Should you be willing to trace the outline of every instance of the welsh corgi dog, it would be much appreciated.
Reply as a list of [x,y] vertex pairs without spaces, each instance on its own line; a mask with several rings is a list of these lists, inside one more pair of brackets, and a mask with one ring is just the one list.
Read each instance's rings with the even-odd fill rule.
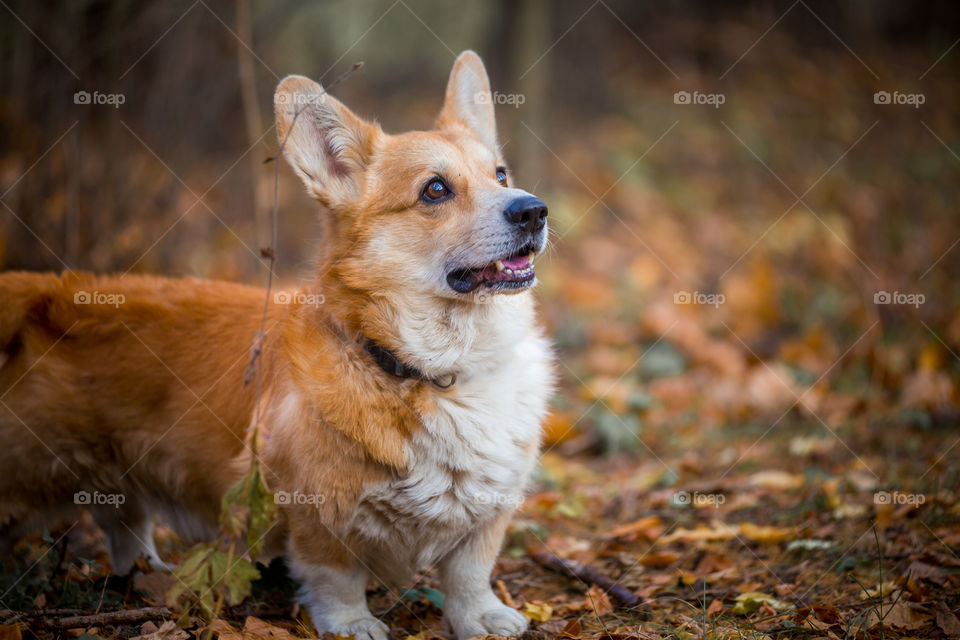
[[[401,584],[423,568],[435,566],[444,594],[444,615],[458,640],[481,634],[517,635],[527,627],[525,617],[496,598],[489,582],[505,531],[536,463],[553,375],[551,348],[536,319],[534,258],[547,246],[547,207],[538,198],[514,186],[498,145],[489,81],[480,57],[467,50],[454,63],[435,130],[392,135],[358,116],[305,76],[288,76],[275,91],[275,117],[283,156],[321,206],[326,232],[314,275],[301,288],[267,297],[264,289],[202,280],[12,272],[0,275],[0,534],[7,554],[18,538],[53,518],[76,517],[79,495],[106,533],[113,571],[126,574],[140,555],[162,567],[152,536],[152,519],[162,517],[186,540],[214,539],[223,495],[247,472],[254,454],[260,459],[266,483],[284,501],[268,547],[283,555],[302,586],[301,598],[319,632],[386,640],[389,628],[370,613],[364,593],[368,584]],[[258,384],[243,384],[252,345],[267,305]],[[261,443],[253,454],[248,439],[255,419],[258,390]]]

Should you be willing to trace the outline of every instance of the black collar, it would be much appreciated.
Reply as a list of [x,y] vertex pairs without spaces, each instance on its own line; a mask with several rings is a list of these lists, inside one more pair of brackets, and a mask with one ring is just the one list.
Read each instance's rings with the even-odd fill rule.
[[370,339],[366,339],[363,343],[365,351],[370,354],[379,367],[390,375],[403,379],[414,378],[429,382],[439,389],[447,389],[453,386],[456,381],[456,374],[451,374],[449,381],[444,384],[433,378],[427,376],[417,368],[401,361],[393,351],[379,345]]

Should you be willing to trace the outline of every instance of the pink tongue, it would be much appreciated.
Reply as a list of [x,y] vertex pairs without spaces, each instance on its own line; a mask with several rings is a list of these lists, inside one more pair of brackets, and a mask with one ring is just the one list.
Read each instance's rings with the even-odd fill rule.
[[529,266],[529,260],[527,255],[515,257],[509,259],[505,259],[502,261],[505,267],[507,267],[513,270],[521,270]]

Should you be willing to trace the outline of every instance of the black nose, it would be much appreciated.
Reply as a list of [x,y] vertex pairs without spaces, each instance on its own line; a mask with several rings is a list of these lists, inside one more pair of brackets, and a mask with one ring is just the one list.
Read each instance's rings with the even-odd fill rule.
[[537,198],[532,196],[528,196],[512,200],[504,211],[504,216],[509,223],[515,224],[525,231],[533,233],[539,231],[544,228],[546,218],[548,214],[547,206]]

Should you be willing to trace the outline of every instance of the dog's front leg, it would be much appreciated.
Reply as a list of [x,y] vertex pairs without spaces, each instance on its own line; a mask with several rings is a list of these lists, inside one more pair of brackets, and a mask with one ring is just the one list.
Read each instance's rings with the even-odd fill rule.
[[368,610],[365,589],[369,573],[358,563],[343,567],[337,567],[293,561],[293,572],[302,582],[301,600],[307,607],[314,625],[319,633],[329,632],[339,636],[353,636],[358,640],[388,640],[389,628]]
[[470,534],[454,549],[444,557],[440,564],[440,576],[445,594],[444,613],[458,640],[463,640],[477,635],[490,634],[510,636],[519,635],[527,628],[526,618],[519,612],[503,604],[494,594],[490,585],[490,576],[512,513],[507,511],[485,526]]

